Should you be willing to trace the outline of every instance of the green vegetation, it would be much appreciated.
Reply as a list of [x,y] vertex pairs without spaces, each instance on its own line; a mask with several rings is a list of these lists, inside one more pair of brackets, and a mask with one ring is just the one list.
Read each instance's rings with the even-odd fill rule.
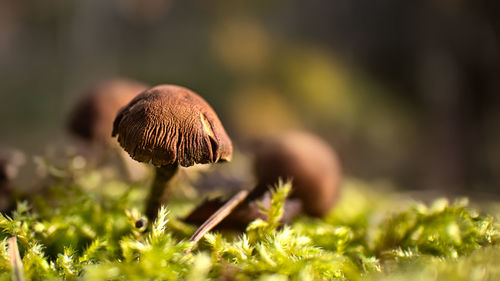
[[210,232],[190,254],[184,253],[191,245],[187,240],[195,228],[178,220],[196,204],[189,200],[178,199],[159,211],[158,219],[151,225],[140,225],[143,215],[138,211],[147,191],[146,183],[129,186],[117,180],[105,180],[95,171],[54,181],[47,196],[19,204],[12,217],[0,217],[0,280],[11,280],[11,268],[6,240],[13,235],[17,238],[27,280],[303,280],[428,280],[437,278],[441,280],[500,280],[500,248],[496,245],[500,236],[493,217],[469,208],[466,199],[451,203],[441,198],[429,206],[407,200],[390,191],[376,192],[362,183],[351,180],[345,182],[342,196],[334,210],[324,220],[300,216],[291,226],[281,226],[278,222],[283,210],[283,203],[291,187],[291,183],[280,183],[273,194],[272,204],[268,210],[262,209],[269,215],[267,220],[255,220],[244,234]]

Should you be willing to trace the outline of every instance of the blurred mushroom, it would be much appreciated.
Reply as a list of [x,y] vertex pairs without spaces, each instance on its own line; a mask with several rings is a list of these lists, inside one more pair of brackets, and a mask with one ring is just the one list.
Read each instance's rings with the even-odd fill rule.
[[[101,82],[87,90],[81,100],[76,104],[71,113],[68,124],[68,129],[70,133],[79,139],[84,141],[83,151],[87,156],[88,160],[98,156],[97,162],[109,159],[111,148],[116,148],[116,143],[111,137],[113,122],[118,111],[140,93],[148,88],[145,84],[133,80],[121,78],[116,78]],[[145,169],[136,162],[131,160],[121,149],[120,151],[121,163],[127,174],[131,180],[136,180],[142,178],[145,174]]]
[[[295,131],[258,138],[253,143],[254,169],[257,182],[256,186],[239,206],[216,227],[220,229],[244,230],[250,222],[258,218],[265,219],[265,214],[260,211],[259,205],[270,207],[270,186],[275,185],[280,179],[292,179],[292,192],[285,202],[285,210],[281,222],[287,225],[295,217],[304,211],[308,215],[320,217],[326,215],[334,205],[337,198],[341,175],[339,162],[335,153],[329,145],[318,137],[309,133]],[[221,197],[204,201],[187,216],[184,221],[198,225],[202,223],[215,211],[225,203]],[[223,176],[218,180],[224,180]]]
[[341,168],[336,154],[328,144],[317,136],[305,132],[293,131],[260,138],[255,141],[254,156],[254,168],[257,181],[257,186],[248,197],[247,201],[259,197],[268,190],[268,187],[276,183],[279,178],[293,180],[290,198],[297,198],[301,200],[303,209],[308,215],[321,217],[327,214],[333,206],[337,198],[338,194],[341,176]]
[[146,85],[136,81],[121,78],[117,78],[102,82],[87,90],[82,98],[72,110],[68,124],[68,130],[75,136],[83,140],[93,144],[97,143],[107,145],[111,145],[115,144],[111,137],[113,121],[118,111],[140,93],[148,88]]
[[232,155],[232,144],[215,112],[205,100],[187,88],[173,85],[161,85],[152,88],[140,94],[119,111],[114,122],[112,135],[118,137],[118,142],[130,155],[133,159],[140,162],[151,163],[156,167],[156,173],[146,207],[146,215],[151,220],[155,219],[158,209],[162,202],[166,202],[167,198],[163,199],[168,187],[168,183],[180,166],[189,167],[196,163],[203,164],[230,160]]

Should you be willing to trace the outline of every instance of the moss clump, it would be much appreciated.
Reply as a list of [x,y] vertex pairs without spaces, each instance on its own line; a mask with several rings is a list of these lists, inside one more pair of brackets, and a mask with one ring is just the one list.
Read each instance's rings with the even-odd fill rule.
[[11,236],[17,236],[27,280],[202,280],[206,279],[257,280],[424,280],[436,275],[441,280],[500,280],[500,249],[496,246],[499,235],[492,216],[482,215],[467,206],[467,201],[461,200],[451,203],[445,200],[437,200],[430,206],[400,199],[396,201],[382,200],[394,192],[376,196],[352,181],[345,185],[343,197],[335,209],[325,219],[297,218],[291,226],[280,226],[278,222],[283,210],[283,203],[291,188],[290,183],[280,183],[273,194],[271,207],[266,210],[269,219],[252,221],[244,234],[209,233],[194,252],[185,255],[185,250],[191,246],[187,239],[195,228],[179,221],[176,217],[195,205],[190,201],[174,200],[159,212],[157,221],[150,225],[142,225],[143,216],[137,209],[144,196],[146,189],[139,186],[125,188],[122,182],[98,182],[99,188],[87,189],[82,178],[54,185],[52,194],[29,203],[20,203],[11,217],[0,217],[0,280],[12,280],[6,239]]

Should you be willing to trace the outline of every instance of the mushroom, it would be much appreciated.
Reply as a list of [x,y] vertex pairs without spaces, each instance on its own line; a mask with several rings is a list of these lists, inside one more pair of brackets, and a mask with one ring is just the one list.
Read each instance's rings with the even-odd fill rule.
[[129,102],[138,94],[147,89],[146,85],[136,81],[120,78],[113,79],[101,82],[87,90],[84,94],[83,98],[78,102],[71,112],[68,124],[68,130],[75,136],[90,143],[108,145],[113,144],[111,136],[113,121],[118,111]]
[[[265,215],[260,210],[259,204],[268,208],[270,204],[270,192],[269,187],[275,185],[280,179],[292,179],[292,191],[289,198],[285,200],[284,214],[280,222],[286,224],[290,223],[292,219],[302,212],[312,216],[322,217],[327,214],[334,205],[337,198],[341,176],[340,165],[336,154],[328,144],[317,136],[305,132],[293,131],[259,138],[254,141],[253,149],[254,159],[254,170],[257,183],[255,187],[241,204],[218,225],[218,229],[225,229],[244,230],[249,223],[258,218],[265,219]],[[204,201],[187,216],[183,221],[198,225],[224,204],[225,201],[221,197]]]
[[105,161],[109,161],[110,157],[119,156],[122,167],[130,180],[135,181],[143,178],[147,174],[145,167],[129,158],[121,149],[116,154],[117,144],[111,137],[113,121],[118,111],[140,93],[148,88],[145,84],[133,80],[122,78],[116,78],[103,81],[86,90],[82,98],[71,111],[69,121],[67,125],[68,131],[74,136],[83,141],[83,146],[78,146],[79,152],[86,156],[89,160],[93,160],[100,164]]
[[146,215],[150,220],[154,220],[162,201],[168,187],[168,183],[180,166],[188,167],[196,164],[215,163],[221,161],[230,161],[232,154],[232,144],[215,112],[205,100],[189,89],[180,86],[170,85],[159,85],[143,92],[137,96],[127,105],[119,111],[114,121],[112,135],[117,137],[118,141],[125,151],[135,160],[140,162],[151,163],[156,167],[156,171],[151,190],[146,207]]
[[303,209],[308,215],[321,217],[327,214],[335,204],[338,194],[341,176],[341,167],[336,153],[325,141],[314,135],[306,132],[293,131],[260,138],[255,141],[254,158],[254,169],[257,181],[257,187],[248,195],[247,201],[260,196],[267,191],[269,186],[275,184],[279,178],[293,180],[290,198],[297,198],[301,200]]

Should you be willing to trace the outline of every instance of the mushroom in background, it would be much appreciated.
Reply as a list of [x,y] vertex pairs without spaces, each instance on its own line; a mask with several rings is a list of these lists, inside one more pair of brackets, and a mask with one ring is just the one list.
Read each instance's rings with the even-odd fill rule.
[[175,174],[180,166],[188,167],[197,164],[215,163],[221,161],[229,161],[232,156],[232,143],[215,112],[205,100],[187,88],[173,85],[161,85],[152,88],[140,94],[118,112],[113,124],[113,131],[112,135],[117,137],[120,144],[130,155],[137,162],[151,163],[156,167],[156,171],[150,194],[146,204],[146,215],[151,221],[155,219],[161,203],[167,201],[167,195],[168,183]]
[[[127,104],[136,96],[148,88],[145,84],[133,80],[122,78],[116,78],[100,82],[87,90],[82,98],[75,106],[71,112],[68,124],[68,130],[71,134],[84,142],[84,151],[88,158],[101,157],[98,161],[102,161],[103,156],[110,156],[109,152],[113,149],[117,147],[116,142],[111,136],[113,127],[113,122],[116,115],[121,108]],[[133,161],[120,150],[121,162],[131,180],[136,180],[142,178],[145,173],[144,167]]]
[[306,132],[292,131],[255,139],[254,152],[254,169],[257,182],[257,186],[246,199],[250,200],[260,196],[267,191],[269,187],[277,183],[279,179],[293,179],[291,197],[300,199],[304,212],[311,216],[323,217],[333,208],[338,196],[341,177],[341,168],[337,155],[328,143],[317,136]]
[[120,109],[131,101],[136,96],[148,88],[147,85],[128,79],[118,78],[101,82],[86,91],[82,99],[76,105],[71,112],[68,127],[69,132],[75,136],[85,141],[93,144],[110,145],[114,145],[115,143],[111,136],[114,118]]
[[[258,218],[265,219],[265,214],[260,212],[259,204],[269,208],[270,202],[270,187],[278,183],[279,179],[293,179],[290,197],[285,200],[285,210],[281,222],[288,225],[294,217],[303,212],[311,216],[321,217],[327,214],[335,204],[338,194],[341,176],[340,165],[336,154],[328,144],[317,136],[304,132],[294,131],[259,138],[254,141],[252,153],[254,157],[254,170],[257,184],[244,201],[226,218],[218,225],[219,229],[245,230],[246,226],[252,221]],[[210,200],[205,200],[186,217],[184,221],[192,224],[199,225],[224,203],[221,197]]]

